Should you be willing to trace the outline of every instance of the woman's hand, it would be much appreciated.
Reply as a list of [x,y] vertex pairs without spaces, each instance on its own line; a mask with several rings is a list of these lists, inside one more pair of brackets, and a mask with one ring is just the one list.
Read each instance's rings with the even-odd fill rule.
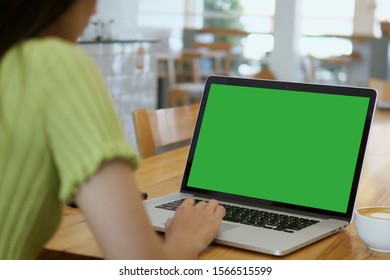
[[203,202],[196,204],[193,199],[186,199],[178,209],[174,217],[168,221],[165,243],[163,243],[151,226],[139,195],[132,169],[128,164],[120,160],[113,160],[103,164],[99,170],[83,184],[76,196],[77,203],[85,214],[89,225],[94,233],[105,258],[114,259],[185,259],[196,258],[210,243],[218,232],[222,219],[225,214],[225,209],[214,200],[207,203]]
[[165,234],[166,240],[165,244],[167,248],[178,247],[178,251],[184,251],[196,258],[213,240],[218,233],[222,219],[225,215],[226,211],[216,200],[212,200],[209,202],[200,202],[196,204],[193,198],[190,198],[185,200],[177,210],[175,216],[167,221]]

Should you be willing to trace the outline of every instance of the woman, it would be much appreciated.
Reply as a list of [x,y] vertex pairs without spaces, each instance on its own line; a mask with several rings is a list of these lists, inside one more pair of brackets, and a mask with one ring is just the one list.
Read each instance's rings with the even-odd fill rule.
[[105,257],[113,259],[140,259],[195,258],[213,239],[217,233],[225,211],[216,201],[196,204],[193,199],[186,200],[172,219],[168,221],[165,241],[161,242],[150,226],[134,181],[133,170],[137,163],[133,150],[127,145],[102,78],[90,60],[74,44],[87,24],[96,7],[96,0],[1,0],[2,14],[0,18],[1,33],[0,52],[0,248],[0,259],[34,259],[57,228],[62,215],[63,202],[74,198],[84,213]]

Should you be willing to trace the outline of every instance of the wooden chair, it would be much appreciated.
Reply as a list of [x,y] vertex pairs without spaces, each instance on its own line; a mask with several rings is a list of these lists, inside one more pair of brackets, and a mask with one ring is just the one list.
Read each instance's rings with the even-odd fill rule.
[[154,155],[158,153],[158,148],[169,148],[176,144],[183,144],[183,142],[191,140],[193,133],[199,108],[199,103],[181,106],[170,108],[160,109],[153,111],[148,111],[145,109],[138,109],[132,113],[135,130],[137,144],[141,158],[146,158]]

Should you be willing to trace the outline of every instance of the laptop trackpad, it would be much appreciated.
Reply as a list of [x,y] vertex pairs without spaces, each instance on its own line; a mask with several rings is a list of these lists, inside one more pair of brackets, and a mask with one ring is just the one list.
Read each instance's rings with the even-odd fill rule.
[[223,233],[224,232],[238,227],[238,226],[230,224],[224,223],[222,223],[220,228],[219,233]]

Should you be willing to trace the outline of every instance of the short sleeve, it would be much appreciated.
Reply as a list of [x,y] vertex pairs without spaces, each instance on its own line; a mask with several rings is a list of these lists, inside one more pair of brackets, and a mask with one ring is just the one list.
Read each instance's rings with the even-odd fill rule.
[[111,159],[118,158],[128,161],[135,168],[138,161],[136,154],[128,143],[102,77],[98,69],[88,56],[75,46],[60,42],[56,42],[51,46],[46,65],[47,73],[47,81],[44,94],[46,100],[46,127],[48,143],[61,182],[59,198],[64,201],[77,192],[79,186],[97,171],[103,162]]

